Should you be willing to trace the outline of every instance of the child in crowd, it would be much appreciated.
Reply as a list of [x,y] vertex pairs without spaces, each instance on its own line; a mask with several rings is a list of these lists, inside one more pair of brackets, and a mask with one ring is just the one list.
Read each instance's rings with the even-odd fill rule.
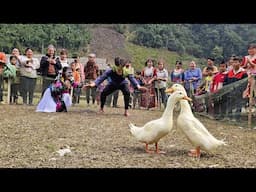
[[[227,65],[224,60],[219,65],[219,72],[213,77],[212,82],[210,93],[215,93],[223,87],[223,83],[226,75],[227,75]],[[226,110],[223,101],[222,97],[218,97],[220,98],[214,100],[214,118],[217,120],[223,119],[224,118],[225,110]]]
[[12,80],[11,87],[10,104],[15,103],[17,104],[18,100],[18,95],[20,84],[20,71],[18,65],[18,59],[17,57],[12,55],[11,57],[10,55],[10,63],[13,67],[14,65],[16,69],[16,75]]
[[[133,96],[133,109],[135,109],[137,102],[140,110],[141,99],[141,96],[142,92],[140,90],[136,89],[134,89]],[[136,71],[135,75],[135,79],[136,79],[140,86],[143,86],[144,84],[143,80],[141,76],[141,72],[140,71]]]

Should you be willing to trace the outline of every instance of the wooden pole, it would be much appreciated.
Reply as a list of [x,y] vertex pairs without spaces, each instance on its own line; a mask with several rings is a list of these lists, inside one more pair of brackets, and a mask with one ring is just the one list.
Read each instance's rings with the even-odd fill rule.
[[255,84],[255,81],[254,76],[250,76],[250,93],[249,102],[249,106],[248,121],[248,128],[252,128],[252,113],[253,97],[253,92]]
[[[74,89],[72,85],[70,94],[72,101],[73,102],[73,99]],[[73,103],[73,104],[74,104],[75,103]]]

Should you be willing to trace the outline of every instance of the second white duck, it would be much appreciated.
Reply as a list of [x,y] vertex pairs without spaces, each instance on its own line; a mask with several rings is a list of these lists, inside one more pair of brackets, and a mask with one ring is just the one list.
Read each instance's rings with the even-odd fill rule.
[[[216,139],[205,127],[197,118],[195,118],[192,112],[191,107],[188,102],[189,101],[181,100],[180,102],[181,110],[179,115],[177,119],[177,125],[178,129],[181,129],[187,138],[196,148],[195,150],[190,150],[189,155],[190,156],[196,157],[200,157],[201,151],[200,153],[200,149],[202,149],[208,152],[211,152],[218,148],[219,146],[226,145],[224,141]],[[185,90],[183,86],[179,84],[174,84],[172,87],[166,90],[167,93],[173,93],[171,92],[181,91],[186,95],[187,95]]]

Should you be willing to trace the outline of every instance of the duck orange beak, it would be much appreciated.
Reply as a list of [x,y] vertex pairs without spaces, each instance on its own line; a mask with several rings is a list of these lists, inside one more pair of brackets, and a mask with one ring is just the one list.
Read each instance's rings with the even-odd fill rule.
[[186,96],[185,95],[182,99],[190,101],[192,101],[192,99],[190,97]]
[[165,90],[165,93],[173,93],[174,91],[174,89],[173,88],[169,88]]

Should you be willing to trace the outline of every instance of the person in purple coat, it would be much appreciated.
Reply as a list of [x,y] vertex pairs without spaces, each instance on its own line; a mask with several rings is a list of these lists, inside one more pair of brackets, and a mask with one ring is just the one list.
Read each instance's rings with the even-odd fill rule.
[[93,82],[92,82],[85,86],[89,86],[92,87],[96,86],[96,87],[100,85],[105,79],[110,78],[111,78],[111,80],[106,86],[102,92],[101,95],[100,99],[101,101],[99,114],[104,112],[104,106],[106,101],[106,97],[110,94],[114,92],[116,90],[121,90],[124,96],[124,104],[125,110],[124,114],[125,116],[129,116],[128,111],[130,94],[127,78],[128,78],[134,88],[137,89],[143,90],[143,87],[141,87],[135,78],[133,72],[129,70],[130,69],[125,67],[125,60],[118,57],[116,57],[114,61],[115,65],[111,67],[112,68],[106,71]]

